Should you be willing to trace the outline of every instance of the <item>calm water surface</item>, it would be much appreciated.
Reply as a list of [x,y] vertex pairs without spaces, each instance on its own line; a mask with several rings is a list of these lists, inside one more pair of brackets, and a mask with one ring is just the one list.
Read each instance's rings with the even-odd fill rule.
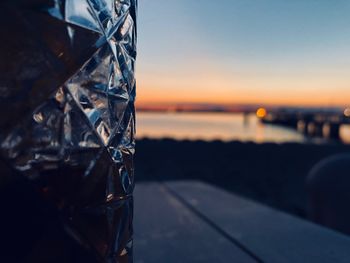
[[[163,138],[186,139],[216,140],[217,139],[227,141],[235,140],[246,141],[251,141],[259,143],[268,142],[305,142],[309,141],[306,137],[294,130],[278,126],[261,124],[254,115],[249,115],[245,117],[241,114],[213,113],[161,113],[139,112],[137,118],[137,138]],[[350,127],[342,127],[340,132],[343,142],[350,143]],[[324,140],[319,139],[312,142],[320,143],[324,142]]]

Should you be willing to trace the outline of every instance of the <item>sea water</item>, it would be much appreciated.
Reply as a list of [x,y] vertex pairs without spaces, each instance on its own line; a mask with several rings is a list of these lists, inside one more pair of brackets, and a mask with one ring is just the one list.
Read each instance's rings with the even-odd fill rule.
[[[284,127],[275,125],[267,125],[260,122],[254,114],[247,115],[239,113],[189,113],[167,112],[139,112],[137,120],[137,136],[139,139],[144,138],[169,138],[181,140],[185,139],[196,140],[204,140],[209,141],[214,140],[233,141],[231,140],[250,141],[258,143],[273,142],[277,143],[290,142],[297,142],[302,143],[306,142],[319,143],[324,143],[328,141],[320,138],[314,139],[308,138],[294,129]],[[343,126],[340,131],[341,140],[346,143],[350,143],[350,126]]]

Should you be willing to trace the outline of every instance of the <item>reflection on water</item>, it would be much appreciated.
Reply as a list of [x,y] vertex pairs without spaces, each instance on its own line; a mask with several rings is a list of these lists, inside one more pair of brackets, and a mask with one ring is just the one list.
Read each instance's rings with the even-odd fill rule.
[[[277,126],[261,124],[254,115],[215,113],[158,113],[140,112],[138,115],[138,126],[137,131],[138,133],[137,138],[163,138],[186,139],[192,139],[213,140],[217,139],[227,141],[233,140],[250,141],[261,143],[266,142],[305,142],[309,140],[306,137],[294,130]],[[350,143],[350,127],[342,127],[340,132],[343,140]],[[322,142],[322,140],[312,140],[315,142]]]

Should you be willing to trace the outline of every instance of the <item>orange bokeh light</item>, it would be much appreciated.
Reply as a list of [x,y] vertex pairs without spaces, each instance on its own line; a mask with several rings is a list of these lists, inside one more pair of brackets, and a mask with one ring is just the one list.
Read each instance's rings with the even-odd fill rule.
[[267,112],[265,108],[259,108],[256,112],[256,116],[259,118],[264,118],[267,114]]
[[344,111],[345,118],[346,117],[350,117],[350,108],[346,108]]

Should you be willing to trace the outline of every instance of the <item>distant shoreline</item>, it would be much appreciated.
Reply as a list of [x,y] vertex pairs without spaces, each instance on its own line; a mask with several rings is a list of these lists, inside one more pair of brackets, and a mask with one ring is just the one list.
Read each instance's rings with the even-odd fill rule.
[[240,110],[235,110],[215,109],[183,109],[179,108],[175,109],[151,109],[137,108],[137,111],[140,112],[160,113],[229,113],[243,113],[254,114],[256,110],[254,109],[255,110],[252,109],[244,111]]
[[335,107],[313,106],[296,106],[274,105],[261,105],[257,104],[247,105],[231,105],[209,104],[160,104],[153,105],[136,105],[137,112],[168,112],[203,113],[216,113],[214,112],[223,113],[254,113],[261,107],[271,110],[287,109],[288,110],[305,110],[322,111],[326,110],[333,111],[338,111],[342,112],[344,109],[344,107]]
[[248,111],[250,112],[244,111],[246,112],[240,111],[227,111],[215,110],[217,111],[211,110],[153,110],[141,109],[137,109],[137,112],[144,113],[217,113],[236,114],[255,114],[255,111]]

